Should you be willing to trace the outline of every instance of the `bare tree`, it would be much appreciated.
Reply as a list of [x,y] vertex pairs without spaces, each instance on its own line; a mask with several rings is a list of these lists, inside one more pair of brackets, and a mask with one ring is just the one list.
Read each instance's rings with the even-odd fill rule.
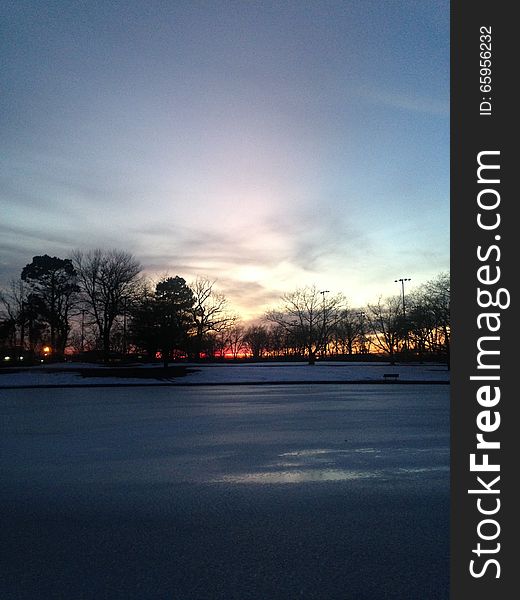
[[284,355],[287,356],[289,351],[289,346],[287,342],[289,335],[286,329],[282,326],[275,323],[270,326],[266,331],[268,336],[266,349],[275,356],[280,356]]
[[441,272],[437,277],[427,282],[416,291],[412,298],[412,308],[411,315],[415,328],[414,332],[418,337],[420,343],[425,349],[435,354],[444,354],[449,368],[450,368],[450,335],[451,331],[450,320],[450,274]]
[[253,358],[258,359],[262,357],[262,355],[269,345],[269,332],[265,326],[261,325],[251,325],[244,331],[244,341],[251,352]]
[[211,346],[212,354],[204,350],[204,355],[209,356],[223,358],[228,345],[228,330],[222,330],[215,333],[210,333],[204,336],[204,348]]
[[332,332],[332,339],[336,354],[345,354],[352,355],[354,350],[354,346],[357,345],[358,349],[361,347],[363,334],[363,323],[361,313],[353,310],[347,307],[342,311],[339,319]]
[[241,352],[241,351],[248,347],[244,339],[244,335],[245,331],[243,325],[236,323],[229,328],[227,339],[227,344],[228,348],[231,352],[233,359],[237,359]]
[[141,268],[137,260],[129,253],[115,249],[109,250],[96,249],[88,252],[73,251],[72,258],[78,277],[84,304],[96,326],[105,358],[108,361],[110,349],[110,335],[117,317],[125,312],[127,304],[133,299],[138,287],[138,278]]
[[231,327],[236,322],[236,316],[230,314],[228,308],[228,303],[226,297],[221,293],[215,290],[216,281],[213,281],[205,277],[198,277],[190,286],[194,296],[194,303],[191,310],[194,324],[194,330],[195,358],[199,359],[203,344],[204,336],[209,333],[219,333]]
[[18,346],[25,349],[26,330],[28,323],[28,318],[27,309],[29,292],[27,286],[23,280],[11,279],[8,290],[0,291],[0,301],[3,306],[2,315],[5,331],[9,333],[9,342],[12,347]]
[[403,320],[401,300],[398,295],[387,298],[384,302],[380,297],[376,305],[368,305],[367,312],[368,322],[373,336],[372,340],[375,346],[389,355],[391,364],[395,364],[395,354],[399,349],[399,343],[403,338]]
[[321,350],[325,354],[330,334],[338,321],[345,303],[345,297],[341,294],[327,297],[325,293],[318,290],[316,286],[300,288],[292,292],[283,295],[281,305],[278,309],[268,311],[265,316],[268,321],[280,325],[300,342],[305,351],[310,365],[315,363],[317,353]]

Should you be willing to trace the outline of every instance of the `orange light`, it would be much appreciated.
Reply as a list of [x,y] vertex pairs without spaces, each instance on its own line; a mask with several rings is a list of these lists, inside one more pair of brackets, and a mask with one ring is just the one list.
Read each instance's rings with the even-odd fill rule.
[[51,349],[51,347],[49,346],[44,346],[43,349],[43,351],[45,354],[50,353]]

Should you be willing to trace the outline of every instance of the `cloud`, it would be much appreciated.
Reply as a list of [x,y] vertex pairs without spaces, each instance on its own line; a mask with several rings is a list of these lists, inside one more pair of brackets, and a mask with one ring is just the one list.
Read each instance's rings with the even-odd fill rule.
[[438,99],[430,97],[422,97],[413,93],[368,86],[361,86],[357,88],[357,95],[368,102],[405,111],[423,113],[436,116],[448,117],[450,112],[449,98]]
[[[134,227],[133,236],[137,243],[137,255],[148,273],[172,272],[188,279],[197,275],[206,275],[218,281],[218,285],[230,300],[244,312],[265,310],[266,306],[277,301],[283,292],[303,284],[303,279],[312,284],[320,274],[334,271],[338,262],[347,254],[352,256],[363,251],[368,242],[362,235],[342,226],[332,216],[325,222],[318,222],[311,211],[285,212],[257,222],[254,227],[243,229],[210,230],[202,228],[147,223],[144,227]],[[338,246],[337,231],[342,231],[349,243]]]
[[60,256],[66,256],[69,252],[69,246],[66,240],[46,235],[37,230],[30,228],[26,230],[20,227],[8,226],[0,225],[0,236],[1,240],[0,247],[0,286],[5,286],[10,279],[19,277],[22,269],[26,264],[30,263],[33,257],[37,255],[48,254]]
[[372,245],[371,239],[367,232],[362,231],[351,223],[348,217],[348,208],[340,205],[323,201],[308,202],[305,207],[293,211],[289,214],[281,215],[270,223],[289,240],[287,254],[282,258],[309,273],[325,271],[336,268],[339,263],[348,263],[352,261],[358,261],[370,253]]

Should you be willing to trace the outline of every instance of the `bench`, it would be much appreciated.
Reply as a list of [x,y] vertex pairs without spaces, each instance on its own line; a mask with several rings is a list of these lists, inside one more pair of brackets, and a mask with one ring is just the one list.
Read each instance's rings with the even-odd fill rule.
[[395,380],[399,378],[399,374],[395,373],[387,373],[382,375],[385,380]]

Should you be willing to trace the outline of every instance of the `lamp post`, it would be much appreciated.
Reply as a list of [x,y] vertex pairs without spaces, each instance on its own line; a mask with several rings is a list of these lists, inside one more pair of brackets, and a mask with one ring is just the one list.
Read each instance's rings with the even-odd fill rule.
[[127,339],[127,298],[125,297],[123,303],[124,301],[123,308],[123,339],[122,348],[123,360],[126,356],[126,352],[127,348],[126,349]]
[[81,353],[85,352],[84,351],[84,325],[85,309],[82,309],[81,312]]
[[359,318],[359,336],[360,340],[359,345],[359,353],[364,354],[366,353],[365,340],[365,334],[364,319],[366,316],[366,312],[360,311],[354,314]]
[[325,294],[331,292],[328,290],[323,290],[319,292],[322,296],[322,300],[323,320],[323,349],[324,357],[326,354],[326,348],[327,344],[326,335],[326,322],[325,301]]
[[405,349],[408,349],[408,331],[406,327],[406,322],[405,297],[404,286],[405,282],[410,281],[411,281],[411,278],[400,278],[393,281],[399,283],[401,283],[402,293],[402,298],[403,320],[403,326],[406,328],[405,333]]
[[401,283],[402,291],[402,298],[403,316],[403,320],[406,316],[405,309],[405,301],[404,282],[407,281],[411,281],[411,278],[400,278],[393,281],[395,282],[399,282]]

